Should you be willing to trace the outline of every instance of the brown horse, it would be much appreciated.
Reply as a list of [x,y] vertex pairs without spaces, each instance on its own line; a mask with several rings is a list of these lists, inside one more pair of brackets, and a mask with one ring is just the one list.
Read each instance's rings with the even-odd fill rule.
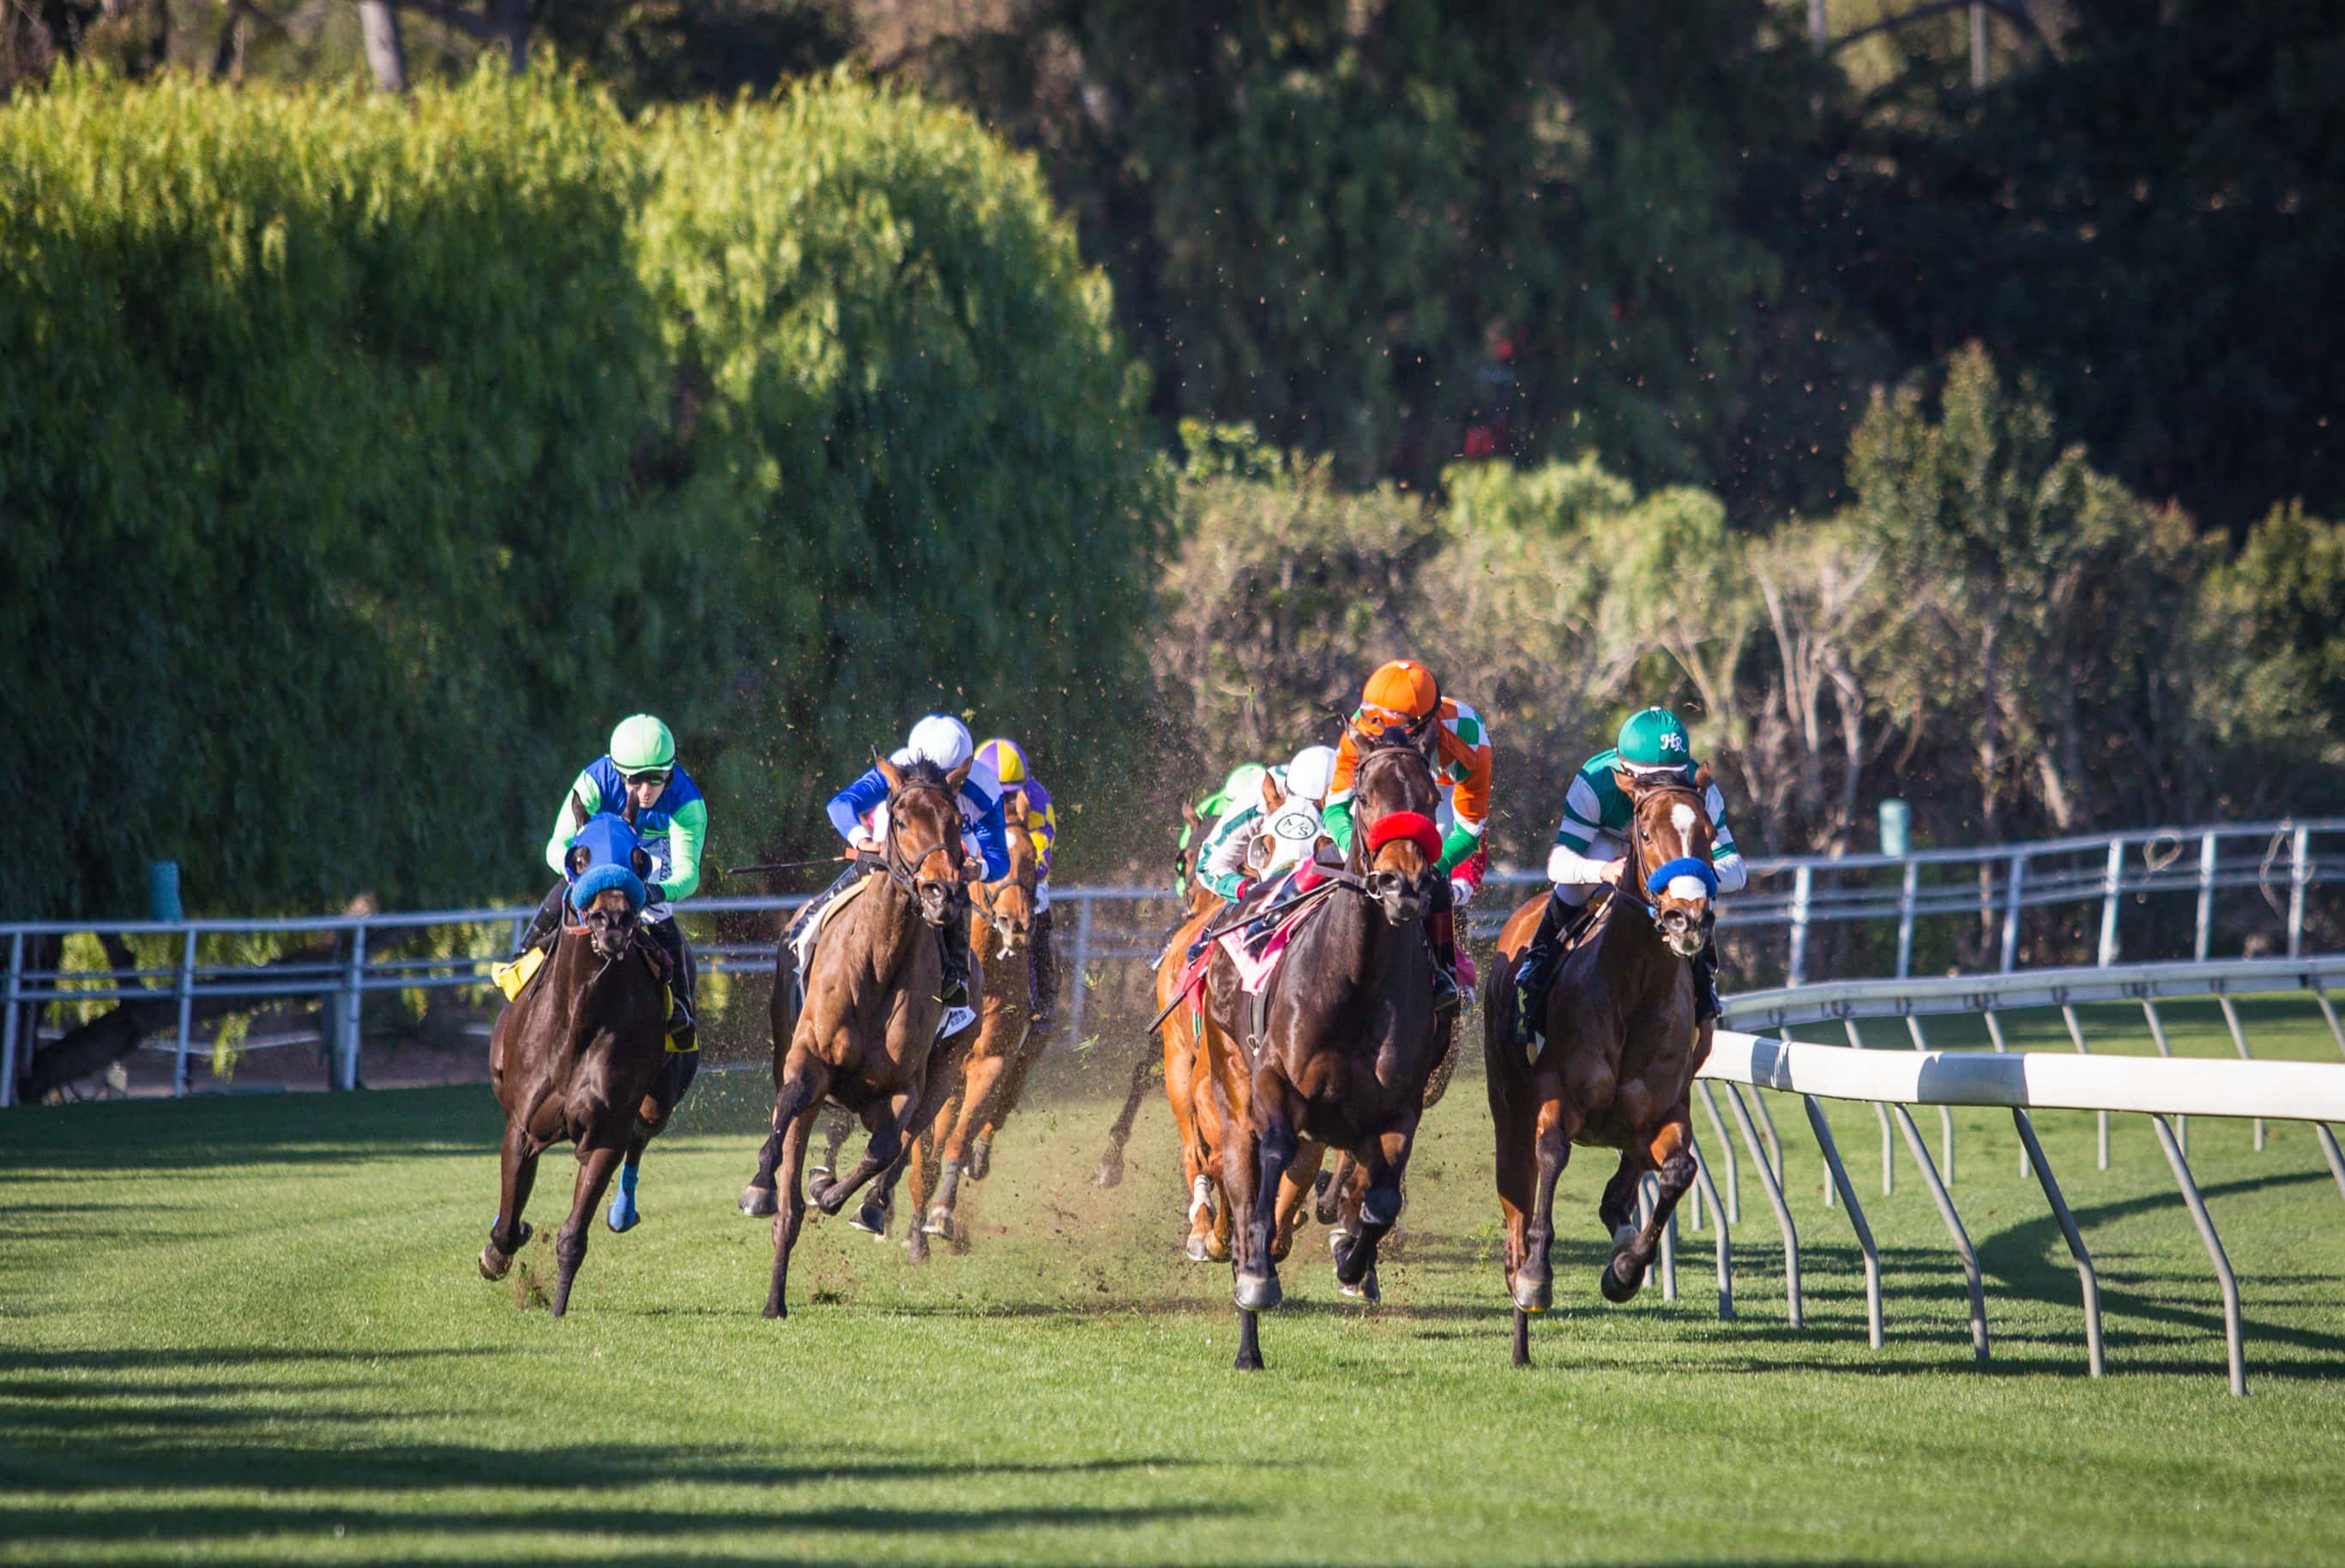
[[[1710,862],[1712,829],[1703,804],[1710,779],[1705,769],[1692,783],[1643,784],[1623,772],[1618,781],[1632,801],[1629,854],[1621,881],[1576,946],[1561,959],[1545,1002],[1545,1039],[1532,1056],[1513,1044],[1515,963],[1540,918],[1545,892],[1515,911],[1500,935],[1500,955],[1484,988],[1487,1093],[1496,1131],[1497,1186],[1506,1223],[1505,1273],[1515,1307],[1514,1362],[1528,1363],[1528,1318],[1551,1305],[1554,1190],[1574,1144],[1619,1149],[1621,1158],[1599,1207],[1615,1250],[1599,1277],[1603,1296],[1619,1304],[1637,1294],[1677,1202],[1696,1176],[1688,1095],[1700,1063],[1690,959],[1700,951],[1711,885],[1693,875],[1653,878],[1674,862]],[[1635,1222],[1638,1183],[1646,1172],[1659,1172],[1660,1199],[1641,1229]]]
[[[941,957],[934,931],[968,916],[959,793],[970,764],[947,772],[924,760],[899,767],[874,752],[875,762],[888,789],[883,852],[852,903],[820,934],[799,1002],[795,957],[787,941],[779,948],[771,1011],[776,1099],[771,1127],[741,1207],[755,1214],[773,1204],[775,1259],[765,1316],[786,1317],[787,1267],[807,1210],[798,1182],[813,1119],[827,1097],[862,1118],[872,1135],[862,1157],[842,1181],[816,1169],[807,1195],[825,1214],[836,1214],[868,1181],[899,1166],[909,1138],[935,1117],[948,1085],[945,1074],[929,1073],[940,1018]],[[876,1203],[864,1206],[868,1226],[882,1224]]]
[[[533,1230],[523,1217],[543,1152],[557,1141],[574,1142],[579,1165],[571,1213],[554,1239],[558,1275],[550,1305],[553,1316],[563,1315],[587,1246],[593,1213],[624,1156],[663,1125],[673,1105],[664,1045],[667,1004],[653,944],[640,939],[640,910],[619,887],[594,892],[574,925],[566,917],[543,970],[501,1013],[492,1030],[490,1056],[492,1089],[504,1114],[499,1217],[478,1259],[483,1278],[501,1279]],[[651,859],[638,844],[626,858],[637,879],[649,872]],[[586,871],[587,849],[570,850],[572,877]],[[590,819],[574,799],[573,812],[582,830]],[[622,820],[632,845],[633,803]]]
[[[954,1218],[962,1179],[981,1180],[985,1173],[975,1156],[981,1147],[990,1158],[990,1135],[1011,1108],[1031,1057],[1043,1044],[1032,1032],[1030,942],[1039,859],[1021,802],[1005,811],[1010,866],[1006,878],[980,885],[971,918],[970,950],[981,962],[984,980],[974,1038],[956,1055],[943,1111],[915,1143],[908,1159],[913,1212],[926,1214],[907,1239],[912,1261],[926,1261],[929,1237],[958,1239]],[[984,1144],[974,1135],[986,1129]]]
[[1345,1291],[1371,1292],[1378,1247],[1398,1217],[1401,1189],[1426,1087],[1441,1052],[1433,1005],[1434,959],[1421,923],[1434,896],[1439,839],[1431,822],[1438,796],[1422,727],[1352,736],[1360,757],[1354,806],[1355,833],[1347,864],[1320,907],[1298,928],[1267,988],[1259,1034],[1253,1028],[1254,1005],[1226,950],[1217,948],[1208,972],[1203,1038],[1209,1099],[1224,1132],[1220,1172],[1223,1193],[1238,1221],[1233,1233],[1233,1294],[1240,1318],[1239,1369],[1261,1368],[1256,1313],[1282,1300],[1274,1253],[1328,1147],[1349,1153],[1358,1164],[1359,1202],[1351,1235],[1336,1241],[1335,1276]]
[[[1180,808],[1191,840],[1176,853],[1175,884],[1183,888],[1182,914],[1170,936],[1158,971],[1159,1009],[1168,1006],[1172,997],[1163,989],[1182,968],[1174,955],[1184,954],[1200,930],[1199,917],[1223,907],[1223,901],[1193,879],[1210,826],[1185,800]],[[1105,1188],[1120,1185],[1123,1172],[1123,1153],[1158,1062],[1157,1053],[1143,1047],[1136,1057],[1128,1084],[1127,1096],[1110,1127],[1108,1143],[1094,1177],[1094,1185]],[[1168,1061],[1174,1047],[1168,1034],[1164,1040]],[[1162,972],[1165,962],[1172,966],[1171,978]],[[1193,1035],[1187,1049],[1193,1054]],[[1173,1093],[1168,1077],[1167,1095]],[[1171,1029],[1172,1020],[1162,1027]]]

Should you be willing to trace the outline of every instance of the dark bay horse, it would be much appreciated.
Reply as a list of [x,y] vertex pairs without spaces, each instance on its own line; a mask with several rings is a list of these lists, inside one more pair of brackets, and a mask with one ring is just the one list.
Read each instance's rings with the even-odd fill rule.
[[1010,873],[999,881],[980,884],[971,919],[970,951],[982,963],[982,991],[973,1038],[953,1055],[943,1110],[914,1143],[908,1159],[913,1212],[926,1217],[912,1227],[908,1241],[912,1261],[926,1260],[929,1236],[956,1240],[955,1216],[962,1179],[982,1180],[990,1162],[990,1136],[1012,1108],[1030,1061],[1042,1044],[1032,1030],[1030,947],[1039,857],[1021,803],[1006,811]]
[[[554,1240],[559,1276],[550,1303],[553,1315],[563,1316],[587,1246],[593,1214],[621,1160],[664,1125],[672,1107],[662,1088],[675,1082],[664,1044],[667,1005],[655,951],[637,927],[650,857],[634,840],[631,811],[590,819],[574,799],[582,841],[601,830],[594,850],[579,841],[569,851],[574,899],[543,970],[499,1015],[491,1038],[492,1089],[505,1114],[499,1216],[478,1261],[483,1278],[501,1279],[533,1230],[523,1218],[542,1153],[557,1141],[573,1141],[579,1164],[571,1213]],[[589,864],[604,849],[612,858]]]
[[[1183,911],[1170,938],[1158,978],[1160,1009],[1171,1003],[1171,994],[1162,991],[1181,971],[1180,958],[1203,928],[1200,918],[1223,907],[1223,901],[1193,879],[1211,824],[1203,820],[1193,806],[1184,801],[1180,809],[1191,840],[1176,855],[1176,878],[1183,888]],[[1123,1152],[1140,1110],[1146,1098],[1159,1054],[1144,1045],[1137,1055],[1130,1077],[1126,1098],[1109,1129],[1108,1143],[1093,1180],[1102,1189],[1119,1185],[1123,1175]],[[1168,1033],[1163,1040],[1168,1067],[1174,1046]],[[1176,1123],[1185,1118],[1176,1101]],[[1193,1033],[1185,1050],[1193,1055]],[[1170,1019],[1159,1031],[1171,1028],[1174,1021]],[[1174,1093],[1168,1076],[1167,1095]]]
[[[765,1316],[785,1318],[787,1262],[805,1217],[807,1196],[826,1214],[836,1214],[868,1181],[898,1167],[909,1138],[934,1118],[949,1084],[929,1071],[944,1008],[938,999],[943,969],[935,931],[969,915],[959,795],[970,764],[947,772],[924,760],[899,767],[874,751],[875,763],[888,786],[883,852],[858,895],[819,935],[799,1003],[795,958],[787,941],[779,948],[771,1012],[776,1100],[771,1126],[742,1207],[746,1213],[774,1212],[775,1259]],[[814,1117],[827,1098],[862,1118],[872,1135],[862,1157],[842,1180],[818,1169],[802,1197],[799,1176]],[[865,1217],[874,1229],[883,1223],[876,1212]]]
[[1267,988],[1260,1035],[1253,1028],[1254,1005],[1226,950],[1216,948],[1207,976],[1203,1036],[1208,1095],[1223,1130],[1221,1187],[1237,1220],[1232,1237],[1233,1293],[1240,1318],[1239,1369],[1261,1368],[1256,1315],[1283,1298],[1274,1256],[1327,1148],[1349,1154],[1357,1164],[1360,1200],[1351,1234],[1336,1241],[1335,1277],[1346,1291],[1369,1288],[1379,1246],[1398,1217],[1401,1189],[1427,1084],[1438,1063],[1442,1038],[1433,1010],[1434,959],[1421,923],[1434,896],[1440,840],[1432,821],[1438,799],[1424,726],[1351,735],[1360,756],[1354,809],[1355,833],[1346,866],[1322,907],[1298,928]]
[[[1705,769],[1692,783],[1642,784],[1624,772],[1618,780],[1633,803],[1627,868],[1586,934],[1560,962],[1545,1001],[1545,1037],[1533,1055],[1513,1043],[1516,962],[1536,926],[1548,892],[1534,898],[1509,916],[1484,993],[1487,1093],[1496,1132],[1497,1186],[1506,1225],[1505,1273],[1515,1307],[1514,1362],[1528,1363],[1528,1319],[1551,1305],[1554,1191],[1574,1144],[1620,1150],[1619,1166],[1605,1188],[1599,1212],[1615,1247],[1599,1279],[1607,1300],[1625,1303],[1639,1289],[1674,1207],[1695,1176],[1689,1095],[1699,1066],[1691,958],[1700,952],[1716,881],[1708,872],[1713,832],[1704,803],[1710,779]],[[1638,1183],[1646,1172],[1658,1172],[1660,1195],[1650,1221],[1635,1224]]]

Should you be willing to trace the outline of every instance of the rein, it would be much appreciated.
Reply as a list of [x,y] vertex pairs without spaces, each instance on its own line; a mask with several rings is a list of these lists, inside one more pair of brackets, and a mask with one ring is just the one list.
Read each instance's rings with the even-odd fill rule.
[[[1636,886],[1632,891],[1625,881],[1610,890],[1616,902],[1625,895],[1659,929],[1661,912],[1649,883],[1660,870],[1688,857],[1677,857],[1649,870],[1645,863],[1648,840],[1640,809],[1632,809],[1630,820],[1630,849],[1635,866]],[[1690,785],[1670,785],[1656,788],[1655,794],[1683,794],[1691,799],[1698,817],[1705,812],[1700,792]]]
[[[927,858],[948,848],[948,840],[941,840],[908,858],[899,858],[897,844],[896,826],[898,819],[895,803],[906,795],[921,789],[945,795],[950,814],[958,820],[959,806],[949,790],[939,785],[922,782],[909,782],[888,795],[886,804],[889,826],[879,862],[893,883],[917,901],[920,890],[916,870]],[[867,855],[857,857],[868,864],[871,858]]]

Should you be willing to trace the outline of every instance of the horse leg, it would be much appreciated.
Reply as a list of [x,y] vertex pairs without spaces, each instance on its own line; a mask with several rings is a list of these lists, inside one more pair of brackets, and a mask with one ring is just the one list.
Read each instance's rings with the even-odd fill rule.
[[1358,1230],[1335,1249],[1335,1277],[1345,1294],[1362,1294],[1374,1300],[1377,1294],[1372,1278],[1380,1243],[1397,1222],[1402,1203],[1402,1183],[1413,1145],[1414,1117],[1398,1128],[1384,1133],[1370,1145],[1360,1163],[1362,1193],[1357,1217]]
[[1010,1057],[1000,1085],[993,1096],[993,1104],[980,1123],[969,1147],[966,1173],[969,1180],[982,1182],[990,1172],[990,1145],[1001,1126],[1021,1101],[1029,1072],[1046,1042],[1030,1027]]
[[1536,1164],[1532,1209],[1514,1280],[1513,1294],[1517,1308],[1531,1315],[1546,1311],[1552,1302],[1552,1270],[1549,1255],[1554,1235],[1553,1208],[1556,1184],[1568,1162],[1572,1138],[1578,1131],[1577,1121],[1559,1096],[1539,1099],[1533,1125],[1532,1154]]
[[1274,1262],[1284,1262],[1290,1254],[1307,1196],[1312,1195],[1315,1177],[1327,1149],[1324,1144],[1303,1139],[1294,1158],[1278,1185],[1275,1207],[1275,1222],[1272,1256]]
[[807,1198],[799,1188],[799,1174],[807,1166],[807,1138],[814,1130],[814,1112],[822,1103],[828,1071],[808,1054],[774,1098],[774,1119],[781,1129],[781,1161],[777,1168],[777,1200],[774,1204],[774,1283],[765,1297],[766,1318],[788,1318],[791,1308],[786,1306],[790,1282],[790,1249],[797,1246],[797,1228],[807,1223]]
[[1607,1231],[1616,1251],[1629,1245],[1637,1231],[1636,1212],[1639,1183],[1644,1168],[1634,1147],[1622,1151],[1618,1169],[1607,1184],[1599,1203],[1599,1220]]
[[626,1145],[606,1217],[607,1226],[615,1234],[623,1234],[641,1221],[635,1197],[640,1163],[649,1135],[639,1128]]
[[1125,1100],[1109,1131],[1108,1143],[1094,1177],[1094,1184],[1101,1188],[1116,1186],[1122,1178],[1124,1148],[1147,1091],[1150,1074],[1155,1059],[1152,1053],[1142,1051],[1134,1064]]
[[1644,1151],[1659,1176],[1659,1193],[1651,1216],[1625,1246],[1618,1247],[1599,1276],[1599,1288],[1607,1299],[1618,1305],[1636,1296],[1659,1248],[1660,1236],[1680,1199],[1696,1178],[1696,1163],[1690,1148],[1691,1131],[1688,1107],[1680,1104],[1657,1131]]
[[482,1278],[492,1281],[502,1279],[509,1270],[513,1257],[529,1239],[533,1229],[521,1217],[531,1194],[543,1146],[529,1131],[527,1115],[509,1115],[501,1156],[501,1196],[499,1215],[478,1260]]
[[592,1217],[625,1152],[625,1141],[609,1123],[616,1117],[607,1110],[579,1144],[579,1165],[571,1214],[554,1239],[557,1277],[549,1308],[553,1317],[563,1317],[575,1278],[588,1248]]
[[1282,1294],[1276,1276],[1275,1237],[1279,1186],[1299,1152],[1295,1109],[1283,1082],[1268,1070],[1257,1073],[1252,1089],[1251,1121],[1256,1168],[1250,1200],[1241,1205],[1245,1242],[1240,1253],[1247,1267],[1242,1268],[1236,1286],[1239,1306],[1258,1310],[1277,1305]]
[[[776,1106],[769,1134],[761,1145],[756,1167],[737,1205],[741,1215],[760,1218],[776,1213],[776,1174],[792,1114],[785,1106],[795,1104],[793,1084],[809,1082],[817,1060],[810,1052],[801,1052],[794,1043],[776,1071]],[[821,1093],[818,1088],[811,1100],[804,1102],[807,1108],[819,1104]]]
[[[923,1212],[935,1189],[937,1174],[937,1135],[932,1128],[929,1133],[911,1140],[905,1164],[912,1208],[917,1213]],[[907,1261],[919,1264],[929,1259],[929,1236],[922,1227],[915,1225],[909,1228],[907,1239]]]
[[[871,1135],[864,1153],[844,1179],[835,1179],[828,1170],[815,1172],[808,1182],[808,1196],[825,1215],[837,1215],[850,1196],[882,1172],[895,1166],[903,1156],[907,1134],[924,1098],[918,1087],[898,1090],[872,1118]],[[857,1218],[871,1222],[867,1227],[877,1229],[884,1226],[884,1217],[861,1212]],[[866,1211],[881,1207],[875,1204],[866,1204]]]
[[954,1234],[953,1219],[960,1180],[967,1165],[971,1131],[999,1095],[1009,1064],[1000,1055],[970,1056],[959,1076],[959,1084],[948,1111],[936,1121],[936,1138],[940,1166],[933,1201],[927,1208],[919,1227],[929,1234],[950,1240]]
[[1323,1172],[1316,1185],[1315,1217],[1320,1224],[1333,1227],[1339,1225],[1345,1189],[1356,1168],[1356,1164],[1348,1151],[1342,1151],[1331,1173]]

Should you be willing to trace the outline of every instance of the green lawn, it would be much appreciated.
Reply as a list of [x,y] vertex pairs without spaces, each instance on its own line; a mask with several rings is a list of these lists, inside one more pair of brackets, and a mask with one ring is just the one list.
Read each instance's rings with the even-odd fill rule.
[[[2215,1285],[2147,1125],[2119,1117],[2111,1171],[2095,1170],[2090,1115],[2045,1115],[2038,1125],[2101,1268],[2111,1376],[2085,1376],[2076,1278],[2000,1113],[1959,1112],[1959,1202],[1988,1277],[1993,1366],[1972,1365],[1959,1270],[1901,1145],[1895,1196],[1882,1199],[1873,1111],[1841,1105],[1833,1121],[1884,1254],[1889,1342],[1867,1349],[1856,1254],[1795,1101],[1773,1101],[1805,1261],[1808,1329],[1783,1326],[1780,1243],[1745,1159],[1734,1322],[1714,1317],[1706,1233],[1684,1237],[1680,1303],[1601,1304],[1594,1198],[1610,1163],[1591,1154],[1568,1174],[1556,1312],[1538,1325],[1534,1369],[1510,1369],[1479,1070],[1468,1070],[1428,1124],[1380,1309],[1337,1305],[1315,1228],[1288,1267],[1289,1306],[1264,1319],[1265,1374],[1234,1374],[1227,1270],[1179,1260],[1180,1198],[1162,1103],[1144,1114],[1125,1186],[1102,1194],[1087,1182],[1124,1064],[1120,1046],[1054,1060],[979,1196],[976,1248],[919,1271],[836,1219],[808,1227],[787,1324],[761,1320],[768,1227],[733,1214],[760,1109],[754,1074],[703,1079],[678,1130],[646,1164],[642,1229],[596,1237],[569,1319],[556,1323],[472,1268],[494,1202],[494,1114],[485,1088],[234,1098],[7,1113],[0,1135],[0,1559],[12,1562],[989,1563],[1914,1562],[2333,1563],[2345,1559],[2345,1206],[2302,1125],[2276,1124],[2261,1155],[2243,1125],[2194,1122],[2190,1155],[2243,1284],[2252,1399],[2228,1397]],[[2335,1058],[2311,1007],[2274,998],[2245,1008],[2258,1054]],[[2212,1004],[2169,1008],[2178,1049],[2229,1053]],[[2095,1047],[2147,1049],[2134,1009],[2091,1009]],[[548,1237],[571,1167],[550,1156],[535,1217]],[[2015,1043],[2066,1048],[2057,1016],[2014,1021]]]

